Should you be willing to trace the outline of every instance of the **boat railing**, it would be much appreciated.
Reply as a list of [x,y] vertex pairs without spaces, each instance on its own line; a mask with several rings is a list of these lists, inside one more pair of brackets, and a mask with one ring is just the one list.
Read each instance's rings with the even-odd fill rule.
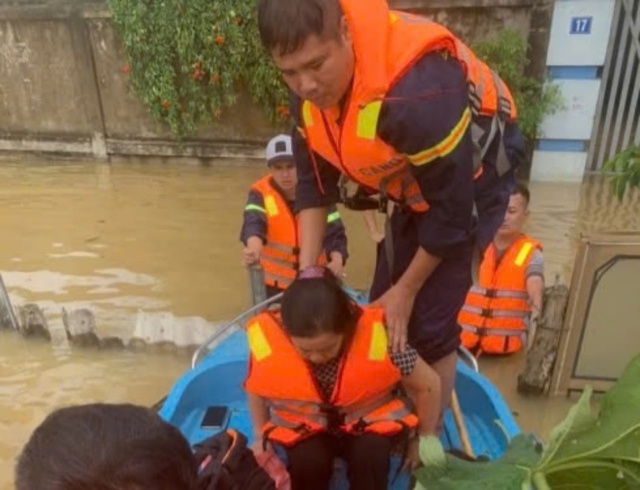
[[[222,340],[235,327],[239,325],[243,327],[248,317],[252,316],[278,302],[282,297],[284,293],[280,293],[253,306],[219,328],[197,348],[192,357],[192,368],[194,368],[209,351],[212,346]],[[472,369],[476,372],[480,372],[477,360],[473,354],[463,346],[458,347],[458,356]],[[355,299],[358,292],[354,290],[347,290],[347,293]]]
[[206,353],[210,352],[210,347],[222,339],[233,330],[232,329],[238,325],[243,326],[248,318],[267,308],[273,304],[278,302],[282,297],[284,293],[280,293],[253,306],[219,328],[197,348],[192,357],[192,368],[194,368]]
[[476,358],[468,349],[461,345],[458,348],[458,355],[460,359],[464,362],[472,369],[476,372],[479,372],[479,366]]

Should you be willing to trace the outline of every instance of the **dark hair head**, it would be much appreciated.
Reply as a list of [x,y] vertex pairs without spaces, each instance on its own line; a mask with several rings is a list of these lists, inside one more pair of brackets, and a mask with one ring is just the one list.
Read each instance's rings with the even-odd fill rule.
[[302,271],[299,278],[292,283],[284,292],[281,307],[282,320],[285,331],[292,337],[310,338],[325,333],[348,334],[354,329],[360,314],[361,310],[342,289],[337,278],[327,269],[323,267],[311,267]]
[[512,190],[511,195],[521,195],[525,201],[525,205],[528,205],[530,201],[530,192],[526,184],[525,184],[521,182],[517,182],[515,185],[514,189]]
[[340,21],[343,15],[339,0],[260,0],[258,8],[258,26],[262,43],[269,52],[276,50],[282,55],[293,53],[302,46],[309,36],[313,35],[326,39],[332,38],[339,39],[340,35]]
[[52,412],[34,431],[19,457],[16,468],[16,489],[21,490],[135,490],[151,488],[162,490],[192,490],[196,488],[197,474],[197,464],[187,441],[176,428],[164,421],[150,409],[127,404],[91,404],[63,408]]

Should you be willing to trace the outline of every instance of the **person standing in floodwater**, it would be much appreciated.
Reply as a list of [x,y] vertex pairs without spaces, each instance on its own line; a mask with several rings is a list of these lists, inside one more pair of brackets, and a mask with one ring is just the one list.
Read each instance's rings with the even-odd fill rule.
[[535,319],[541,310],[544,287],[544,267],[542,251],[542,244],[523,233],[523,227],[529,215],[530,192],[525,185],[519,183],[512,192],[504,219],[492,243],[486,251],[480,270],[479,284],[471,287],[458,318],[463,330],[461,337],[464,346],[479,353],[498,354],[508,354],[520,351],[525,344],[531,345],[535,334]]
[[472,259],[488,246],[503,218],[513,181],[513,169],[522,162],[524,142],[517,125],[515,105],[506,85],[459,40],[442,26],[421,17],[389,9],[386,0],[260,0],[258,14],[260,37],[292,92],[291,112],[296,122],[293,147],[299,178],[297,197],[301,234],[300,268],[312,265],[321,253],[328,209],[340,200],[349,202],[339,184],[343,173],[371,194],[381,194],[380,209],[385,212],[388,200],[394,203],[389,233],[380,249],[369,298],[384,309],[392,349],[402,351],[409,343],[439,374],[442,385],[442,410],[449,404],[454,383],[460,332],[457,316],[471,283]]
[[[251,186],[244,212],[244,218],[240,238],[244,246],[242,254],[244,266],[249,267],[259,263],[263,267],[267,293],[267,297],[272,297],[288,287],[297,275],[299,263],[299,244],[298,221],[295,215],[295,198],[297,182],[297,174],[292,149],[291,137],[287,135],[277,135],[268,142],[266,149],[266,159],[270,172]],[[340,278],[348,255],[345,229],[338,211],[334,205],[327,217],[327,228],[324,240],[324,254],[318,259],[318,264],[324,264]]]

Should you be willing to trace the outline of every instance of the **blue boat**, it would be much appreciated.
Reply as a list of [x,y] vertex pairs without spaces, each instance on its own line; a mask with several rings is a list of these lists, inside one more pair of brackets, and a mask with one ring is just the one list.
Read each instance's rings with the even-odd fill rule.
[[[217,332],[195,352],[192,362],[192,369],[187,372],[175,383],[159,411],[161,417],[178,428],[193,445],[227,428],[232,428],[245,434],[251,442],[253,432],[243,384],[247,371],[249,354],[244,325],[248,319],[278,299],[276,297],[252,308],[227,324]],[[473,454],[477,457],[490,460],[502,456],[511,438],[519,434],[520,430],[507,406],[497,389],[479,373],[474,357],[462,349],[458,363],[455,390]],[[463,446],[463,440],[451,410],[446,411],[441,439],[446,450],[460,450]],[[228,414],[221,427],[211,428],[203,427],[202,420],[208,407],[226,407]],[[410,475],[407,471],[396,475],[401,457],[393,457],[391,467],[393,478],[390,489],[405,490],[410,487]],[[337,462],[331,489],[348,489],[344,465]],[[350,295],[363,304],[366,299],[349,289]]]

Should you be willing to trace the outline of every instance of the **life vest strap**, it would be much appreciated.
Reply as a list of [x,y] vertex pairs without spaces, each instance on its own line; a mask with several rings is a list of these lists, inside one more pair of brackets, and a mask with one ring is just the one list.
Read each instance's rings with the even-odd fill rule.
[[294,271],[298,270],[299,266],[298,262],[292,262],[288,260],[271,256],[267,254],[261,254],[261,260],[265,262],[269,262],[275,265],[286,268],[291,269]]
[[266,270],[264,272],[264,277],[265,283],[270,284],[276,284],[279,288],[283,289],[289,286],[293,282],[293,278],[286,277],[281,275],[270,272]]
[[[270,399],[266,401],[270,411],[270,419],[273,424],[293,430],[301,424],[288,421],[282,414],[287,414],[303,417],[310,422],[325,429],[332,427],[337,428],[363,420],[366,425],[376,422],[394,420],[400,420],[411,414],[411,408],[408,402],[391,391],[345,407],[340,407],[324,404],[299,400]],[[367,417],[367,415],[388,404],[398,399],[402,401],[403,407],[386,414],[372,418]]]
[[482,308],[465,304],[461,310],[470,313],[479,315],[485,318],[513,318],[522,319],[526,318],[530,315],[530,311],[514,310],[506,310],[498,309]]
[[528,293],[524,291],[505,290],[486,288],[474,285],[471,289],[470,293],[478,294],[487,298],[500,298],[523,299],[528,300]]
[[276,251],[288,254],[295,255],[299,253],[299,247],[293,247],[287,244],[282,243],[278,242],[271,241],[266,244],[265,245],[264,249],[272,249]]
[[513,337],[517,337],[526,338],[526,330],[509,329],[505,329],[486,327],[479,327],[473,326],[466,324],[460,324],[463,331],[480,336],[496,336]]

